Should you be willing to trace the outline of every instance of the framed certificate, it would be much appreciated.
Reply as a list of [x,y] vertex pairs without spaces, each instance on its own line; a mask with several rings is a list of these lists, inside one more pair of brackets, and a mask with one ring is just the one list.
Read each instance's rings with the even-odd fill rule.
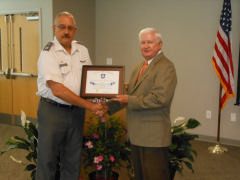
[[124,78],[123,80],[124,72],[124,66],[106,66],[88,65],[84,65],[83,68],[82,72],[81,93],[80,91],[81,97],[88,98],[102,98],[100,97],[106,98],[110,98],[123,93],[123,84]]

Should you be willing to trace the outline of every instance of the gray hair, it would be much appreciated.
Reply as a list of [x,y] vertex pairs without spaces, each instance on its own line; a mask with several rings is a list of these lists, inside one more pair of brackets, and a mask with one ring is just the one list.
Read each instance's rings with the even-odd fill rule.
[[156,37],[158,41],[158,42],[162,41],[162,37],[159,31],[154,28],[150,27],[149,27],[142,29],[139,33],[139,41],[141,41],[141,36],[144,34],[154,32]]
[[60,16],[68,16],[72,18],[74,23],[74,27],[76,24],[76,22],[74,17],[71,13],[64,11],[66,12],[61,12],[57,14],[54,21],[54,25],[56,25],[57,21]]

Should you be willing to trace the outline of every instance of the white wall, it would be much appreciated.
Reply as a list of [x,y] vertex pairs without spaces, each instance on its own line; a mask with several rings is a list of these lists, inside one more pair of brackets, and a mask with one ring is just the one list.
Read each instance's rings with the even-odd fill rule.
[[53,36],[52,35],[52,27],[51,29],[52,23],[52,0],[0,0],[0,13],[18,12],[27,11],[37,10],[41,10],[41,21],[45,23],[42,23],[41,26],[42,30],[41,39],[41,46],[43,47],[47,42],[51,40]]
[[[223,0],[167,0],[113,0],[96,1],[96,64],[106,64],[106,57],[113,57],[113,65],[125,65],[125,81],[127,82],[131,72],[136,64],[142,60],[138,40],[138,33],[143,27],[152,26],[160,30],[163,36],[163,52],[172,60],[176,67],[178,78],[178,83],[173,103],[171,115],[173,119],[179,116],[189,117],[193,117],[200,121],[202,125],[193,132],[204,136],[217,137],[218,104],[219,82],[215,74],[211,61],[215,41],[218,29]],[[235,98],[231,98],[227,103],[222,113],[220,137],[235,140],[240,140],[240,107],[234,106]],[[240,0],[232,0],[233,21],[232,29],[233,37],[232,52],[235,71],[235,84],[237,84],[237,78],[238,56],[240,36]],[[230,113],[237,113],[237,122],[230,122]],[[212,110],[212,119],[207,121],[206,117],[206,110]]]

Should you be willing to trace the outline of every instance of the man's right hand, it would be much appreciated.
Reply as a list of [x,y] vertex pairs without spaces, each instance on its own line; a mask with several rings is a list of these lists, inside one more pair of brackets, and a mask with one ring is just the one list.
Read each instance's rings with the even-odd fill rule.
[[99,103],[92,103],[90,109],[89,109],[92,113],[97,115],[98,116],[102,117],[104,114],[104,112],[103,105]]
[[103,114],[107,113],[109,109],[109,107],[107,103],[108,102],[102,101],[101,103],[103,107]]

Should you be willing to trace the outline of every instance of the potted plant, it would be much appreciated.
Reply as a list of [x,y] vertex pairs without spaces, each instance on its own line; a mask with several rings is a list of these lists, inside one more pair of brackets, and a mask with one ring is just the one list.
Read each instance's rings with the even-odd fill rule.
[[191,162],[195,161],[193,155],[197,156],[197,152],[196,151],[192,149],[192,146],[190,142],[191,141],[199,137],[197,136],[199,135],[190,134],[186,132],[186,130],[191,129],[193,129],[199,126],[201,124],[196,120],[192,118],[191,118],[187,120],[184,118],[182,118],[181,117],[176,119],[173,123],[171,130],[172,130],[172,143],[169,149],[168,155],[169,159],[169,164],[170,176],[171,180],[173,180],[176,172],[182,173],[184,163],[189,169],[191,169],[193,173],[194,171]]
[[117,173],[113,171],[113,168],[118,169],[123,165],[124,160],[127,164],[127,168],[131,171],[132,169],[130,157],[130,151],[129,144],[126,140],[126,130],[121,122],[119,118],[114,118],[116,117],[111,116],[107,118],[103,117],[91,116],[86,122],[87,129],[87,134],[84,138],[83,149],[83,159],[84,167],[93,166],[95,167],[96,171],[90,173],[89,178],[94,180],[97,179],[117,179]]
[[[25,150],[29,153],[26,155],[26,159],[27,159],[29,163],[26,165],[25,170],[27,171],[31,171],[31,179],[34,180],[36,179],[36,173],[37,153],[38,133],[37,127],[37,123],[36,125],[32,123],[28,120],[26,120],[26,116],[24,112],[22,110],[21,113],[21,122],[22,126],[24,129],[26,136],[27,137],[23,138],[16,136],[12,137],[7,140],[6,144],[9,145],[8,149],[0,152],[0,155],[2,155],[12,149],[20,149]],[[60,168],[59,163],[56,164],[57,170],[55,177],[55,180],[59,180],[60,178]],[[17,160],[15,157],[11,156],[10,157],[11,159],[17,163],[23,164],[21,160]]]
[[[6,144],[9,145],[8,149],[4,151],[1,151],[0,155],[2,155],[8,151],[12,149],[22,149],[28,151],[28,153],[26,156],[26,158],[29,162],[30,163],[26,165],[25,170],[27,171],[31,171],[31,179],[34,180],[35,180],[36,171],[37,153],[38,133],[36,126],[32,123],[30,121],[26,120],[26,116],[24,112],[22,110],[21,115],[21,122],[23,127],[26,134],[26,138],[22,138],[17,136],[12,137],[7,140]],[[22,161],[20,160],[15,159],[13,156],[10,156],[11,159],[18,163],[22,163]]]

